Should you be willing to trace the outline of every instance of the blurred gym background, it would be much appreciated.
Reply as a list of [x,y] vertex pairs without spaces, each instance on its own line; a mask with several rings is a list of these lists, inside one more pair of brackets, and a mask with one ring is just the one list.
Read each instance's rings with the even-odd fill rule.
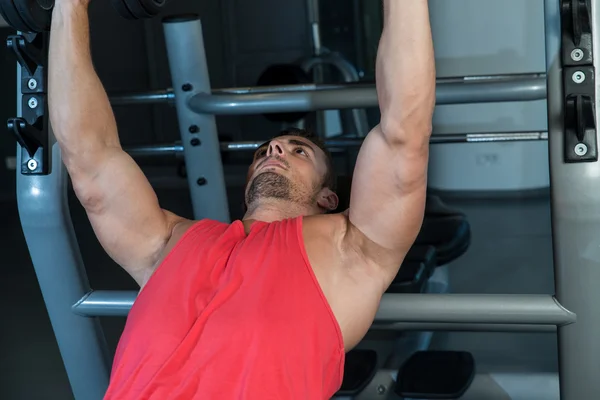
[[[473,237],[470,249],[449,268],[452,293],[554,293],[548,182],[547,141],[531,142],[434,145],[431,152],[430,179],[431,190],[468,215]],[[0,399],[73,399],[20,226],[15,197],[15,140],[6,130],[0,137],[0,218],[3,222],[0,245]],[[173,0],[163,15],[194,12],[202,18],[209,69],[213,88],[255,86],[260,73],[271,64],[291,63],[314,53],[310,18],[315,14],[306,0],[245,0]],[[484,75],[545,73],[543,0],[430,0],[438,78]],[[160,90],[171,86],[168,63],[160,18],[143,21],[127,21],[116,15],[109,2],[91,0],[92,51],[96,70],[109,93]],[[545,399],[558,398],[558,387],[549,385],[543,376],[557,372],[556,335],[541,333],[435,333],[431,347],[472,351],[477,361],[478,373],[535,373],[523,385],[541,385],[530,390]],[[380,0],[328,0],[318,8],[322,46],[340,53],[356,66],[364,81],[373,81],[375,56],[381,29]],[[546,131],[546,101],[438,106],[434,121],[434,135],[475,132]],[[175,142],[179,137],[175,107],[164,105],[115,107],[123,146]],[[71,215],[93,289],[135,289],[135,283],[108,258],[96,240],[82,208],[70,192]],[[172,158],[138,160],[159,195],[162,206],[189,218],[192,214],[186,179],[181,176],[181,161]],[[237,117],[216,117],[222,140],[265,140],[281,128],[261,115]],[[0,49],[0,123],[16,115],[16,61],[3,45]],[[250,154],[229,154],[224,159],[232,219],[242,217],[244,177]],[[124,324],[122,318],[101,319],[112,351],[115,347]],[[336,165],[342,175],[352,170],[352,161],[343,156],[336,158]],[[326,134],[336,133],[335,112],[331,112]],[[15,33],[1,21],[0,37]],[[372,124],[377,121],[377,110],[367,110]],[[333,74],[325,76],[333,81],[339,78]],[[505,399],[518,398],[507,392]]]

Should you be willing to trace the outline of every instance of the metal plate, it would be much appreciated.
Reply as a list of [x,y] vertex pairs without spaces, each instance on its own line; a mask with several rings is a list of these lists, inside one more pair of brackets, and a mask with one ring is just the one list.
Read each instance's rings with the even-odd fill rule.
[[13,0],[0,0],[0,11],[3,17],[8,24],[12,27],[18,31],[25,32],[35,32],[23,19],[20,15],[13,3]]
[[112,0],[114,7],[120,15],[129,20],[148,19],[157,15],[163,8],[167,4],[167,0]]
[[167,3],[167,0],[139,0],[141,4],[148,12],[154,16],[155,16],[160,13]]
[[33,29],[33,32],[50,31],[52,11],[53,7],[49,7],[49,1],[42,1],[42,4],[36,0],[12,0],[14,5],[24,22]]
[[121,17],[122,17],[129,20],[133,20],[137,19],[132,13],[129,9],[124,0],[112,0],[112,3],[113,7]]
[[135,18],[140,19],[145,19],[152,18],[154,15],[148,12],[143,6],[141,2],[141,0],[123,0]]

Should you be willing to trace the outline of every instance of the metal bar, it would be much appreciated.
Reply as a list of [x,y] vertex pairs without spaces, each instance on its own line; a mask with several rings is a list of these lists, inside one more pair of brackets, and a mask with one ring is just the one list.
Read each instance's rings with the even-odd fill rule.
[[312,45],[314,54],[319,55],[322,47],[320,31],[320,19],[319,0],[307,0],[307,10],[308,22],[310,26],[312,34]]
[[81,316],[127,316],[138,294],[138,291],[90,291],[74,304],[72,306],[72,311]]
[[216,89],[212,90],[212,94],[216,95],[235,94],[259,94],[278,93],[301,92],[309,92],[326,90],[337,89],[346,89],[351,85],[343,84],[323,84],[307,83],[309,84],[285,85],[261,86],[257,87],[247,87],[225,88]]
[[[432,136],[430,140],[431,144],[468,143],[519,141],[547,140],[548,136],[547,132],[508,132],[506,133],[487,133],[457,134]],[[170,144],[157,144],[130,146],[124,149],[133,157],[181,157],[184,151],[184,148],[180,141]],[[225,152],[254,151],[264,143],[264,141],[241,141],[237,142],[224,142],[220,144],[221,151]],[[363,138],[341,138],[337,139],[329,139],[325,140],[325,144],[329,149],[342,148],[357,148],[361,146],[363,142]]]
[[[223,88],[213,89],[211,93],[215,95],[230,94],[254,94],[314,91],[337,89],[344,89],[350,87],[354,87],[357,85],[333,84],[318,84],[313,83],[307,84],[252,87]],[[113,93],[109,95],[111,104],[117,106],[137,104],[159,104],[164,103],[175,104],[175,95],[172,88],[168,88],[163,90],[127,93]],[[485,81],[494,82],[500,82],[523,79],[545,79],[545,74],[526,74],[524,75],[504,75],[476,76],[449,78],[438,78],[438,84],[479,82]],[[358,81],[358,79],[348,79],[355,76],[355,71],[351,70],[352,64],[346,65],[347,71],[343,71],[346,82]],[[362,84],[362,86],[369,87],[374,86]]]
[[[600,316],[598,309],[600,294],[598,287],[600,280],[600,239],[598,235],[600,224],[600,162],[565,163],[564,140],[565,135],[564,114],[563,69],[561,51],[562,34],[561,29],[561,1],[545,0],[546,57],[548,85],[548,112],[551,203],[556,297],[566,307],[577,314],[577,323],[558,328],[560,394],[562,400],[577,400],[587,398],[592,394],[600,393],[599,365],[600,343]],[[595,74],[597,78],[600,37],[598,33],[600,17],[600,3],[596,0],[591,2],[592,36]],[[600,95],[596,81],[596,95],[595,113],[597,130],[598,100]]]
[[[335,84],[320,84],[310,83],[308,84],[249,87],[221,88],[212,89],[212,94],[249,94],[290,92],[307,91],[315,91],[331,89],[343,89],[355,85]],[[109,95],[112,105],[120,105],[141,103],[170,102],[174,103],[175,97],[172,87],[162,90],[127,93],[113,93]],[[494,82],[512,81],[522,79],[545,79],[546,74],[523,74],[519,75],[505,75],[473,76],[446,78],[437,78],[437,84],[454,83],[464,83],[480,81],[490,81]],[[355,75],[355,71],[349,70],[345,72],[350,77]],[[346,82],[351,82],[359,79],[346,79]],[[350,63],[349,68],[353,68]]]
[[508,74],[486,75],[458,76],[452,77],[448,77],[436,78],[436,84],[456,82],[459,83],[461,82],[466,83],[470,82],[483,81],[493,82],[512,81],[517,81],[523,79],[546,79],[546,73],[526,73],[522,74]]
[[551,295],[481,295],[459,294],[405,294],[401,295],[385,294],[383,298],[375,319],[377,321],[427,323],[425,322],[442,323],[490,324],[504,324],[565,325],[575,322],[576,316],[564,308]]
[[229,222],[230,218],[216,122],[214,115],[198,114],[188,107],[189,100],[197,93],[205,92],[210,93],[211,89],[201,23],[197,16],[165,18],[163,22],[167,51],[174,90],[180,130],[188,176],[188,180],[195,219],[209,218],[223,222]]
[[[216,95],[225,94],[256,94],[271,93],[315,91],[319,91],[333,89],[344,89],[356,87],[372,88],[376,85],[365,83],[353,84],[347,83],[315,83],[291,85],[281,85],[250,87],[221,88],[213,89],[211,93]],[[480,75],[457,77],[436,78],[437,85],[458,84],[466,84],[480,82],[493,82],[497,83],[510,82],[518,82],[526,80],[532,80],[541,81],[546,79],[546,73],[532,73],[528,74]],[[347,71],[351,74],[355,73]]]
[[[77,400],[102,399],[108,386],[111,363],[107,345],[98,318],[82,318],[71,313],[71,305],[84,294],[90,291],[90,287],[73,228],[67,200],[68,174],[62,161],[60,149],[56,143],[51,128],[49,128],[49,143],[52,147],[51,156],[51,172],[47,175],[24,175],[17,169],[17,195],[18,209],[24,235],[42,294],[74,396]],[[22,115],[20,79],[17,79],[18,115]],[[22,150],[17,144],[17,165],[21,165]],[[22,75],[18,67],[18,78]]]
[[[491,142],[524,141],[547,140],[548,136],[547,132],[539,131],[533,131],[531,132],[510,132],[488,133],[451,134],[437,135],[433,135],[430,139],[430,144],[472,143]],[[226,152],[243,151],[253,151],[265,143],[265,141],[241,141],[239,142],[229,142],[221,143],[221,150]],[[347,148],[360,147],[363,142],[364,138],[338,138],[336,139],[328,139],[324,140],[325,144],[327,148]]]
[[[550,295],[505,295],[411,294],[385,294],[374,322],[380,323],[397,322],[420,324],[415,326],[433,327],[437,324],[492,324],[496,326],[513,324],[520,325],[565,325],[575,322],[575,315],[564,308]],[[78,314],[88,316],[126,316],[137,295],[136,291],[94,291],[85,296],[73,306],[73,311]]]
[[437,135],[431,137],[430,143],[433,144],[468,143],[495,142],[524,141],[548,140],[548,136],[547,132],[539,131],[534,131],[530,132],[516,132],[494,133],[477,133],[459,134]]
[[[309,92],[297,92],[258,94],[212,95],[207,91],[195,94],[189,101],[190,108],[199,114],[226,115],[243,115],[288,112],[305,112],[332,109],[367,108],[378,106],[377,93],[374,85],[349,85],[345,88],[331,89]],[[546,86],[545,79],[539,78],[496,81],[453,82],[436,85],[436,101],[438,105],[476,103],[499,102],[529,101],[546,99]]]
[[377,323],[371,326],[371,330],[411,331],[421,331],[428,332],[433,331],[456,332],[496,332],[529,333],[533,332],[540,333],[556,333],[558,328],[554,325],[511,324],[492,324],[438,323],[412,323],[396,322],[398,323],[380,324]]
[[[112,106],[119,106],[139,104],[163,104],[161,103],[175,104],[175,94],[173,88],[169,88],[164,90],[149,91],[143,92],[119,93],[110,93],[109,98]],[[244,94],[275,93],[295,91],[312,91],[341,88],[341,85],[328,85],[304,84],[302,85],[251,87],[229,88],[216,89],[211,92],[214,94]]]
[[130,156],[134,158],[153,157],[176,157],[178,158],[182,156],[184,152],[184,148],[181,142],[176,142],[172,144],[144,145],[130,146],[125,148],[125,150]]
[[119,106],[137,104],[160,104],[162,103],[175,104],[175,96],[172,89],[167,89],[165,90],[160,90],[147,92],[131,93],[120,93],[111,94],[109,98],[112,106]]

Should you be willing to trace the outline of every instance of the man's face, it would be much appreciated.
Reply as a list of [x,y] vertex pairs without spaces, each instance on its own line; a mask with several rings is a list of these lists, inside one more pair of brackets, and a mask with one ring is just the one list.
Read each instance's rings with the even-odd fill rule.
[[255,152],[254,160],[248,171],[246,193],[246,203],[248,207],[262,199],[281,199],[304,205],[316,206],[323,188],[323,181],[327,171],[326,156],[323,151],[309,140],[298,136],[281,136],[266,143]]

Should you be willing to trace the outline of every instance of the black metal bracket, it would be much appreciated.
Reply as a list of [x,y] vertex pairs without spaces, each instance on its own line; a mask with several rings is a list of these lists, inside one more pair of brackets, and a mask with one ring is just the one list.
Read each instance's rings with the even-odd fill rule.
[[12,35],[7,38],[7,47],[14,55],[17,61],[22,66],[20,75],[22,102],[22,116],[18,118],[10,118],[7,122],[8,128],[21,146],[21,163],[20,170],[22,174],[29,175],[49,174],[49,144],[47,106],[47,56],[49,35],[45,32],[34,34]]
[[41,128],[43,124],[42,118],[32,125],[22,118],[12,118],[8,120],[8,127],[14,135],[19,144],[22,146],[24,158],[21,167],[21,174],[42,174],[46,173],[41,162],[48,159],[48,146],[43,145],[48,142],[47,134]]
[[565,116],[564,125],[564,159],[565,163],[594,162],[598,161],[598,144],[595,111],[595,82],[593,45],[591,17],[591,0],[561,0],[562,54],[564,102]]
[[591,9],[589,0],[562,0],[561,8],[562,10],[561,20],[562,30],[562,51],[563,65],[590,65],[593,61],[593,54],[591,24]]

